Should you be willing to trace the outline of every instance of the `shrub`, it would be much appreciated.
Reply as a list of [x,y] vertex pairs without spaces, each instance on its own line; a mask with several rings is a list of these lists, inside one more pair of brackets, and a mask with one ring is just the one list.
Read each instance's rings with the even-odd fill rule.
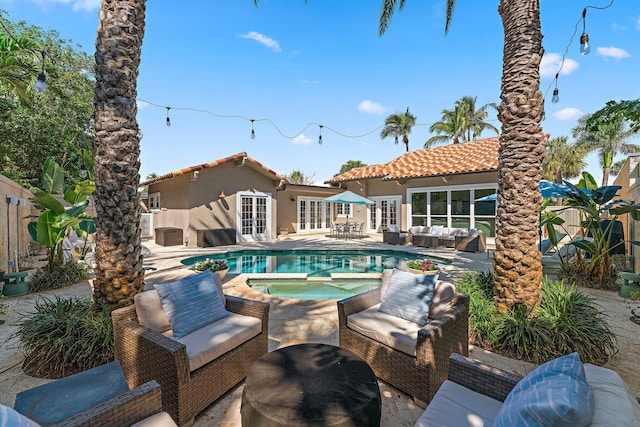
[[196,262],[194,265],[193,269],[197,271],[204,271],[209,269],[213,272],[215,272],[228,269],[227,259],[219,260],[214,260],[207,258],[205,260]]
[[411,260],[407,261],[407,266],[412,269],[419,270],[423,272],[430,271],[435,271],[439,270],[438,265],[433,261],[429,259],[418,259],[416,260]]
[[19,322],[15,335],[19,341],[18,345],[25,354],[23,369],[26,374],[44,378],[60,378],[107,363],[114,360],[113,330],[109,311],[104,307],[99,307],[94,304],[92,299],[87,297],[66,299],[56,296],[53,300],[42,298],[35,302],[35,312],[26,316]]
[[51,268],[39,270],[34,277],[30,279],[29,286],[31,292],[39,292],[47,290],[60,288],[75,284],[90,277],[90,272],[86,265],[82,263],[78,263],[74,261],[70,261],[66,263],[53,263]]
[[490,350],[494,349],[505,356],[540,363],[577,350],[584,362],[600,364],[606,363],[616,351],[615,336],[606,321],[606,316],[591,297],[578,291],[575,285],[567,288],[562,281],[543,281],[541,306],[532,312],[523,306],[518,306],[504,315],[499,315],[493,301],[493,281],[490,273],[476,273],[470,272],[464,274],[456,285],[459,292],[470,295],[470,338],[471,342]]

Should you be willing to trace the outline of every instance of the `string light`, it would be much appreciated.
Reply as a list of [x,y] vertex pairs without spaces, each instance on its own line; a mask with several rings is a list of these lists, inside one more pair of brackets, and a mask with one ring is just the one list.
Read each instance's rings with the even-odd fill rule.
[[255,119],[250,119],[251,123],[251,139],[255,139],[255,135],[254,126]]
[[323,141],[322,135],[322,131],[323,125],[318,125],[319,127],[319,131],[318,144],[321,145],[322,145]]
[[399,144],[399,140],[397,134],[395,137],[394,143],[395,141],[395,145],[398,145]]
[[558,76],[564,67],[565,59],[573,40],[577,33],[579,24],[582,20],[583,26],[583,32],[580,38],[580,53],[583,55],[590,53],[589,38],[586,32],[586,13],[587,9],[605,10],[612,6],[615,0],[611,0],[606,6],[602,7],[593,6],[589,5],[584,8],[580,17],[574,26],[574,30],[570,38],[562,57],[561,62],[554,80],[549,85],[544,95],[543,99],[545,99],[555,82],[555,87],[553,93],[552,102],[557,103],[559,100],[557,84],[558,84]]
[[165,107],[167,111],[166,121],[166,125],[167,127],[171,127],[171,123],[169,115],[169,110],[170,112],[171,107],[167,106],[168,107]]
[[582,15],[583,27],[583,31],[580,37],[580,54],[582,55],[586,55],[590,53],[589,38],[588,34],[586,32],[586,15],[587,9],[586,6],[583,10]]
[[38,76],[37,80],[34,86],[34,88],[37,92],[41,93],[46,92],[47,87],[46,84],[45,65],[45,61],[46,51],[42,49],[41,53],[42,57],[42,67],[41,71]]

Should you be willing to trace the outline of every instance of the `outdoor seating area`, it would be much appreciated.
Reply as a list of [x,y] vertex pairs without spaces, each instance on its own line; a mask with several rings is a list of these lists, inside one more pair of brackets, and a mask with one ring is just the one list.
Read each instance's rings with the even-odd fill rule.
[[362,222],[358,223],[354,222],[346,222],[342,223],[335,223],[331,225],[330,232],[330,237],[338,239],[360,239],[364,238],[364,223]]

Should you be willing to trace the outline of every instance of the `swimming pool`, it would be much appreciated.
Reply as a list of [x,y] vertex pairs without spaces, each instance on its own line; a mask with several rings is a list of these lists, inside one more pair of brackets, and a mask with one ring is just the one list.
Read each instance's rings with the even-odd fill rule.
[[306,273],[308,277],[329,277],[333,274],[354,273],[376,273],[381,272],[385,269],[398,267],[401,262],[413,259],[424,258],[429,258],[440,264],[451,264],[449,260],[437,257],[420,255],[402,251],[380,250],[241,250],[215,254],[211,254],[188,258],[181,261],[184,265],[192,265],[207,258],[215,260],[226,259],[229,266],[228,274],[253,273]]
[[291,279],[267,279],[251,278],[247,280],[247,285],[253,289],[267,294],[283,298],[291,298],[309,300],[321,300],[342,299],[378,288],[381,284],[381,279],[323,279],[319,280]]

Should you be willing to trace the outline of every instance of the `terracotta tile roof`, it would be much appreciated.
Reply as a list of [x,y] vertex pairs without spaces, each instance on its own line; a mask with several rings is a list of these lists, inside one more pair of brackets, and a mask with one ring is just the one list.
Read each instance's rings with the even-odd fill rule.
[[202,164],[181,169],[141,182],[138,186],[144,186],[164,181],[178,176],[187,174],[207,168],[215,167],[226,163],[247,161],[252,163],[261,171],[268,175],[272,175],[274,180],[283,180],[286,182],[285,178],[265,166],[251,157],[245,152],[241,152],[225,158]]
[[336,184],[341,182],[382,177],[386,180],[414,178],[478,172],[494,171],[498,170],[498,159],[499,137],[492,137],[469,142],[439,146],[433,148],[416,150],[405,154],[383,165],[375,165],[357,168],[330,179],[325,183]]

